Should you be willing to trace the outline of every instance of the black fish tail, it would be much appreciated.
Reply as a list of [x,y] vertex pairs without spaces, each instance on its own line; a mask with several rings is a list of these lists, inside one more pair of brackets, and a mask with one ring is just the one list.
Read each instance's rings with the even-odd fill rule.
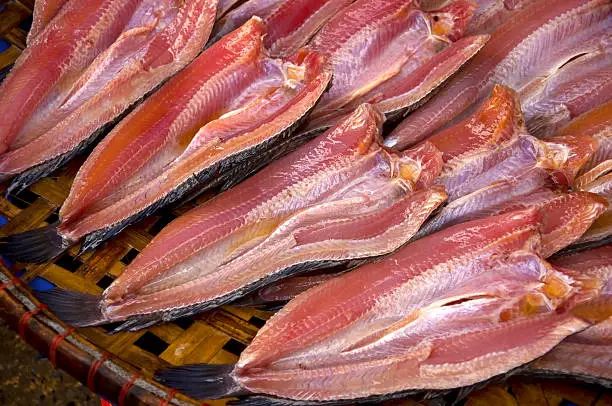
[[240,385],[233,376],[234,364],[222,364],[218,365],[210,364],[191,364],[163,369],[155,372],[155,379],[159,382],[165,385],[176,389],[188,396],[198,399],[215,399],[246,394],[246,391],[240,387]]
[[0,238],[0,255],[4,255],[12,259],[20,262],[37,263],[42,263],[47,262],[64,252],[72,243],[61,235],[55,226],[50,225],[45,227],[16,234]]
[[102,313],[101,304],[102,296],[77,292],[59,288],[54,288],[48,291],[35,291],[34,294],[41,302],[45,303],[54,314],[66,323],[76,327],[83,327],[101,324],[107,322]]

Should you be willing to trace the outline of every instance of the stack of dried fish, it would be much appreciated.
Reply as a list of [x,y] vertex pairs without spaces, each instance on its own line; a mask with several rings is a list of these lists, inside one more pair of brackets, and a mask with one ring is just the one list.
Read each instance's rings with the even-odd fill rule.
[[[100,297],[57,288],[39,295],[59,317],[79,327],[120,321],[116,330],[137,329],[233,302],[245,305],[290,302],[263,327],[236,365],[194,365],[159,371],[159,380],[201,399],[245,395],[244,404],[342,403],[418,394],[432,396],[518,370],[532,374],[569,375],[605,384],[612,380],[611,333],[612,208],[612,3],[608,0],[467,1],[463,0],[270,0],[190,2],[171,7],[161,0],[91,2],[86,6],[72,0],[39,3],[29,47],[2,86],[2,100],[20,105],[20,114],[0,126],[0,170],[7,177],[26,171],[15,182],[17,188],[45,175],[81,148],[97,130],[193,58],[206,41],[216,15],[215,33],[203,53],[122,119],[96,147],[78,173],[57,225],[3,238],[0,251],[23,261],[46,262],[81,240],[89,250],[160,207],[215,187],[222,192],[171,223],[155,238]],[[62,60],[51,71],[37,65],[51,56]],[[76,33],[54,48],[60,33],[72,32]],[[112,104],[95,101],[109,93]],[[207,12],[196,14],[187,9],[198,6]],[[91,18],[79,14],[90,7]]]

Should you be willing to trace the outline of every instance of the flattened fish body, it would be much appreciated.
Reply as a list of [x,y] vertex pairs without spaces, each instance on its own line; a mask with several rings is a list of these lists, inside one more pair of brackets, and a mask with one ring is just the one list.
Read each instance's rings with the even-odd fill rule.
[[605,3],[568,18],[560,21],[551,29],[540,29],[514,49],[495,69],[490,82],[505,84],[519,91],[528,129],[532,135],[541,138],[553,135],[571,119],[609,100],[612,90],[609,80],[612,74],[612,4]]
[[353,2],[350,0],[250,0],[230,12],[217,22],[213,31],[211,42],[214,43],[230,32],[237,28],[253,16],[261,17],[269,28],[264,43],[271,56],[277,57],[290,55],[307,42],[318,30],[324,24],[334,15],[344,7]]
[[591,15],[605,13],[609,6],[609,2],[602,0],[543,0],[534,2],[515,14],[491,34],[491,38],[480,52],[438,93],[424,106],[404,120],[386,139],[385,144],[399,149],[405,148],[431,135],[438,129],[460,116],[476,102],[487,96],[491,88],[496,83],[491,80],[494,75],[498,80],[503,77],[502,83],[520,76],[532,66],[524,59],[538,58],[540,52],[556,48],[547,46],[551,36],[565,39],[566,26],[585,28],[585,22],[591,21]]
[[381,114],[368,105],[363,105],[350,117],[329,132],[274,163],[251,178],[184,215],[166,227],[105,292],[99,306],[102,312],[100,323],[127,319],[127,327],[138,326],[139,320],[166,320],[224,304],[266,284],[295,273],[353,259],[369,258],[388,254],[404,244],[446,197],[442,188],[432,185],[442,166],[441,154],[430,143],[397,155],[380,148],[380,129],[383,119]]
[[107,0],[87,2],[70,1],[66,4],[50,26],[30,44],[1,86],[0,93],[1,100],[11,104],[19,113],[10,116],[0,124],[0,149],[5,153],[0,156],[0,177],[7,178],[23,173],[12,185],[13,189],[23,188],[53,170],[93,141],[98,131],[163,81],[183,67],[196,56],[207,39],[214,19],[216,2],[211,0],[198,0],[177,6],[174,1],[164,0],[118,1]]
[[449,192],[449,202],[414,237],[421,238],[448,226],[521,208],[547,206],[547,219],[543,239],[542,253],[545,257],[575,241],[605,209],[605,201],[590,194],[569,195],[555,192],[554,184],[572,185],[579,169],[593,157],[598,145],[590,134],[575,131],[552,137],[543,142],[527,135],[516,92],[504,86],[496,86],[491,95],[469,118],[427,139],[441,150],[446,163],[439,181]]
[[99,231],[106,234],[91,239],[105,239],[154,208],[171,202],[196,186],[202,189],[229,181],[223,177],[237,166],[247,174],[257,162],[252,156],[258,149],[262,154],[281,141],[286,141],[295,124],[306,115],[326,88],[331,75],[323,69],[320,58],[314,53],[297,54],[295,61],[271,59],[264,54],[262,44],[265,28],[259,19],[253,18],[242,27],[208,49],[192,63],[122,121],[94,151],[77,175],[70,194],[60,212],[62,223],[60,230],[64,237],[73,241]]
[[469,385],[507,371],[546,352],[566,336],[583,329],[588,324],[572,315],[554,311],[577,292],[573,280],[557,271],[530,250],[537,241],[537,220],[533,211],[523,211],[456,226],[408,245],[383,261],[364,266],[307,291],[294,299],[269,321],[243,353],[232,374],[238,384],[250,392],[300,400],[326,400],[355,399],[416,389],[445,389]]
[[344,9],[331,19],[311,41],[310,47],[328,56],[330,66],[334,73],[332,86],[315,110],[306,131],[313,131],[328,127],[363,102],[374,103],[382,112],[389,113],[413,107],[455,72],[483,46],[489,36],[478,36],[459,40],[473,9],[472,3],[458,1],[440,10],[425,12],[411,2],[387,0],[367,1],[359,0]]
[[[612,159],[612,101],[611,101],[589,111],[574,119],[559,132],[560,136],[576,134],[582,134],[591,136],[597,141],[598,145],[597,149],[589,162],[588,162],[580,169],[579,174],[584,174],[603,162],[607,161]],[[592,177],[588,175],[576,180],[578,188],[582,184],[589,183]]]

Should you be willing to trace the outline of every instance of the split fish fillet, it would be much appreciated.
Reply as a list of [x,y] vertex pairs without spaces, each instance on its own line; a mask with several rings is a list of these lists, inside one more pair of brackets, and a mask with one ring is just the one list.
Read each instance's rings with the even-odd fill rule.
[[[560,133],[565,134],[572,134],[577,133],[590,134],[599,144],[596,152],[586,165],[584,165],[575,183],[578,189],[596,193],[607,199],[612,206],[612,102],[607,103],[584,114],[573,120]],[[612,235],[612,207],[608,206],[608,211],[598,218],[590,229],[579,239],[578,244],[586,244],[601,240]]]
[[[543,357],[530,364],[529,372],[548,375],[560,375],[573,377],[610,386],[612,382],[612,319],[608,319],[602,322],[566,339]],[[593,275],[604,284],[607,295],[612,295],[610,284],[612,280],[612,245],[609,244],[601,247],[551,259],[551,263],[557,266],[571,269],[585,275]]]
[[42,298],[66,321],[76,325],[88,325],[127,320],[119,329],[137,329],[159,321],[173,319],[219,306],[282,277],[359,258],[369,258],[387,254],[402,246],[418,229],[425,220],[447,197],[442,187],[430,187],[441,168],[442,162],[439,152],[430,143],[396,155],[381,147],[380,128],[383,116],[369,105],[363,105],[335,128],[274,163],[242,183],[180,217],[162,231],[100,297],[83,298],[92,308],[76,307],[66,314],[58,303],[80,294],[63,291]]
[[291,60],[272,59],[267,56],[261,44],[266,30],[260,19],[255,17],[243,26],[209,48],[117,125],[113,130],[94,150],[77,174],[68,197],[60,210],[60,223],[58,227],[32,231],[9,239],[2,250],[25,261],[46,261],[77,241],[85,239],[83,250],[92,248],[153,211],[178,199],[196,188],[200,192],[212,187],[234,182],[266,163],[266,152],[280,145],[289,150],[296,141],[291,136],[292,131],[313,107],[327,86],[331,76],[322,66],[322,60],[316,53],[299,51]]
[[[569,186],[574,184],[574,180],[581,167],[593,157],[597,149],[597,143],[591,134],[574,132],[549,138],[545,141],[537,140],[527,134],[516,93],[504,86],[496,86],[491,95],[468,119],[430,137],[428,141],[442,151],[445,164],[438,183],[444,185],[449,195],[448,203],[414,237],[420,238],[455,224],[501,213],[512,208],[551,204],[567,194],[555,192],[556,185]],[[606,205],[604,200],[585,193],[573,206],[575,210],[565,207],[551,215],[567,220],[568,226],[556,235],[562,234],[571,242],[576,241],[602,212]],[[552,247],[545,257],[556,251],[556,247]],[[565,247],[567,241],[562,237],[559,241]],[[557,236],[550,236],[551,242]]]
[[[601,218],[608,203],[594,194],[582,192],[563,193],[544,187],[532,190],[528,181],[523,180],[518,186],[500,187],[496,184],[464,199],[459,199],[442,208],[435,217],[426,223],[413,238],[414,241],[456,224],[499,215],[518,210],[537,208],[542,212],[541,239],[540,255],[545,258],[577,241],[581,235]],[[294,277],[263,288],[253,295],[238,303],[238,305],[276,305],[289,300],[300,293],[320,284],[346,271],[340,270],[334,274],[329,274]],[[523,194],[517,193],[523,189],[529,190]],[[505,186],[505,182],[499,182]]]
[[67,2],[49,26],[32,41],[16,62],[12,70],[0,86],[0,104],[11,107],[14,114],[5,115],[0,123],[0,180],[16,177],[8,191],[21,189],[50,173],[92,143],[107,125],[118,119],[123,112],[187,64],[198,54],[208,38],[214,20],[216,0],[200,0],[185,2],[173,0],[101,0],[83,1],[73,0]]
[[301,402],[366,399],[373,401],[396,394],[403,395],[418,391],[446,390],[471,385],[509,371],[546,353],[566,337],[591,325],[591,319],[573,313],[582,303],[600,298],[602,288],[584,280],[576,280],[544,261],[537,253],[540,216],[537,210],[527,210],[457,225],[407,245],[397,252],[379,262],[368,264],[305,292],[290,302],[262,328],[235,365],[197,365],[173,368],[156,374],[161,382],[197,398],[213,398],[231,395],[257,394]]
[[[579,57],[574,64],[570,59],[584,54],[593,56],[605,66],[608,51],[594,50],[593,43],[600,39],[608,49],[609,39],[611,4],[606,0],[538,0],[516,13],[492,33],[487,45],[425,105],[405,119],[385,140],[386,145],[400,149],[413,145],[434,133],[437,129],[470,112],[470,108],[475,108],[474,104],[488,96],[492,86],[498,83],[510,85],[523,93],[522,97],[527,101],[530,88],[537,89],[538,99],[545,104],[550,102],[556,105],[550,112],[558,110],[563,119],[555,120],[559,124],[605,100],[607,87],[610,81],[605,81],[606,68],[599,70],[592,79],[587,76],[584,80],[563,82],[564,71],[587,72],[589,64],[583,64]],[[532,121],[537,118],[537,103],[533,115],[527,117]],[[538,86],[538,75],[542,75],[543,86]],[[573,98],[577,93],[583,97]],[[591,95],[589,88],[593,84]]]
[[36,0],[34,4],[33,19],[31,27],[28,33],[27,42],[28,44],[42,32],[50,22],[58,13],[67,0]]
[[[491,183],[468,194],[454,197],[454,201],[447,202],[419,231],[412,239],[418,239],[455,224],[487,217],[522,208],[535,207],[543,208],[545,213],[542,254],[548,256],[578,239],[593,222],[597,222],[606,205],[603,199],[588,193],[564,193],[555,190],[555,179],[563,185],[570,184],[576,173],[595,153],[596,146],[592,138],[596,136],[595,130],[587,133],[583,125],[581,132],[568,131],[548,141],[561,140],[568,142],[565,151],[561,148],[541,148],[541,156],[536,158],[534,149],[527,148],[532,159],[518,159],[514,156],[504,155],[502,160],[492,167],[481,166],[482,159],[526,132],[517,93],[507,87],[499,85],[494,88],[491,95],[470,118],[427,139],[443,153],[444,166],[442,172],[449,176],[467,170],[471,161],[480,162],[473,167],[492,171],[494,176],[487,179],[484,184]],[[324,281],[329,275],[298,277],[264,288],[249,298],[249,304],[274,304],[285,301],[297,292],[298,287],[304,290]],[[477,171],[473,171],[471,176],[483,176]],[[462,179],[456,183],[465,183],[469,179]],[[592,127],[596,126],[593,120],[588,120]],[[511,162],[505,165],[503,159]]]
[[309,43],[309,47],[327,56],[329,65],[334,74],[332,86],[315,109],[305,131],[322,131],[350,112],[358,105],[365,102],[373,104],[387,115],[414,108],[436,88],[453,74],[482,48],[488,39],[487,35],[460,39],[473,10],[473,4],[462,0],[456,1],[441,10],[424,12],[413,1],[389,0],[357,0],[334,16]]
[[577,186],[589,183],[592,178],[590,175],[582,176],[598,165],[604,162],[612,159],[612,100],[574,119],[558,133],[562,136],[567,135],[580,134],[592,136],[597,141],[598,145],[597,150],[591,159],[581,169],[579,173],[580,177],[576,182]]
[[250,0],[230,12],[217,22],[213,30],[211,41],[213,44],[225,35],[240,26],[253,16],[261,17],[268,27],[268,32],[264,42],[271,56],[277,57],[289,55],[308,42],[313,35],[332,17],[339,11],[354,0]]

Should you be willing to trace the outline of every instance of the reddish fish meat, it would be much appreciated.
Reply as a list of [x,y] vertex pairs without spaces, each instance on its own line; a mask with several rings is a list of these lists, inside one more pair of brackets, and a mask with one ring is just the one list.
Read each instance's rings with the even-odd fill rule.
[[268,27],[268,33],[264,41],[265,45],[271,56],[286,56],[294,52],[309,41],[312,36],[332,17],[339,11],[354,0],[249,0],[226,15],[217,22],[213,30],[211,42],[215,42],[244,23],[253,16],[261,17]]
[[19,175],[8,190],[21,189],[54,170],[94,141],[105,125],[117,119],[123,112],[166,79],[182,68],[197,55],[208,38],[215,15],[216,0],[200,0],[178,3],[173,0],[110,0],[76,1],[66,3],[57,17],[28,47],[18,59],[13,69],[0,86],[0,103],[11,106],[14,114],[6,115],[0,123],[0,179],[7,179]]
[[[592,382],[602,383],[609,386],[612,381],[612,319],[608,319],[602,322],[566,339],[543,357],[530,364],[529,372],[548,375],[559,375],[570,376]],[[612,277],[612,245],[609,245],[551,259],[552,264],[575,271],[584,276],[591,276],[605,286],[603,289],[606,295],[612,295],[611,285]],[[593,311],[597,311],[597,307],[593,307]]]
[[[441,187],[430,187],[441,168],[442,162],[439,151],[429,144],[396,155],[381,148],[380,130],[383,115],[364,104],[354,114],[329,132],[276,162],[244,182],[175,220],[157,236],[88,310],[76,306],[71,313],[65,313],[57,305],[62,296],[57,294],[46,301],[68,322],[79,325],[97,324],[127,320],[120,328],[137,328],[215,307],[237,298],[263,285],[295,273],[356,259],[385,255],[400,247],[415,233],[431,212],[443,202],[446,195]],[[74,293],[64,293],[67,301]],[[89,304],[95,298],[87,298]]]
[[389,0],[358,0],[334,16],[311,41],[309,47],[327,56],[330,67],[334,73],[334,79],[331,87],[313,113],[312,119],[305,131],[320,131],[328,127],[363,102],[371,103],[387,114],[413,108],[455,72],[485,44],[489,36],[477,36],[459,40],[474,8],[472,3],[459,0],[440,10],[425,12],[411,1]]
[[[560,134],[569,134],[582,133],[591,135],[598,141],[598,149],[586,165],[584,165],[575,183],[577,188],[599,194],[612,204],[612,102],[607,103],[584,114],[575,119],[562,130]],[[593,225],[580,240],[578,244],[588,244],[603,239],[612,235],[612,207],[608,206],[608,211],[598,218]]]
[[579,238],[607,206],[605,200],[587,193],[569,194],[556,192],[555,184],[571,185],[580,168],[594,155],[597,145],[592,136],[588,134],[581,135],[561,134],[546,141],[537,140],[527,134],[516,93],[504,86],[496,86],[491,96],[467,119],[433,136],[428,140],[443,152],[445,163],[439,182],[445,186],[449,194],[449,202],[414,237],[420,238],[454,224],[503,213],[510,210],[535,206],[547,208],[542,253],[546,257]]
[[566,337],[590,325],[589,321],[572,313],[573,308],[584,300],[597,297],[601,290],[567,276],[537,256],[539,216],[535,210],[527,210],[458,225],[407,245],[382,261],[366,265],[298,295],[262,328],[235,365],[211,365],[178,367],[157,374],[160,381],[198,398],[211,398],[239,394],[258,394],[299,401],[377,400],[381,396],[424,390],[443,390],[471,385],[509,371],[546,353]]
[[58,13],[67,0],[36,0],[34,4],[33,19],[31,27],[28,33],[27,42],[29,44],[44,30],[49,23]]
[[[424,106],[404,120],[386,139],[386,145],[401,149],[414,144],[434,133],[439,128],[464,114],[468,114],[471,106],[488,95],[492,86],[497,83],[508,84],[518,83],[527,84],[541,75],[550,74],[550,69],[558,68],[560,63],[566,62],[581,53],[582,35],[587,37],[591,33],[588,28],[592,24],[599,30],[609,28],[610,3],[606,0],[541,0],[534,2],[517,13],[509,20],[493,32],[487,45],[437,94]],[[559,106],[569,111],[569,117],[578,114],[590,104],[576,99],[577,106],[574,113],[574,108],[562,101]],[[606,85],[598,79],[599,86],[595,96],[595,101],[602,101],[599,92]],[[558,42],[563,52],[556,53]],[[554,96],[548,97],[544,100],[555,101]],[[583,89],[581,94],[588,98]],[[548,46],[553,41],[556,46]],[[541,93],[547,89],[540,88]]]
[[243,26],[209,48],[123,120],[95,149],[77,174],[68,197],[61,209],[59,226],[30,232],[9,238],[2,250],[27,261],[46,261],[84,237],[84,249],[92,248],[156,209],[172,202],[196,188],[201,191],[216,185],[234,182],[266,163],[266,152],[279,145],[291,150],[293,129],[310,111],[326,88],[331,76],[323,67],[323,60],[313,52],[300,52],[290,60],[271,59],[265,54],[262,43],[266,30],[260,19],[253,18]]

